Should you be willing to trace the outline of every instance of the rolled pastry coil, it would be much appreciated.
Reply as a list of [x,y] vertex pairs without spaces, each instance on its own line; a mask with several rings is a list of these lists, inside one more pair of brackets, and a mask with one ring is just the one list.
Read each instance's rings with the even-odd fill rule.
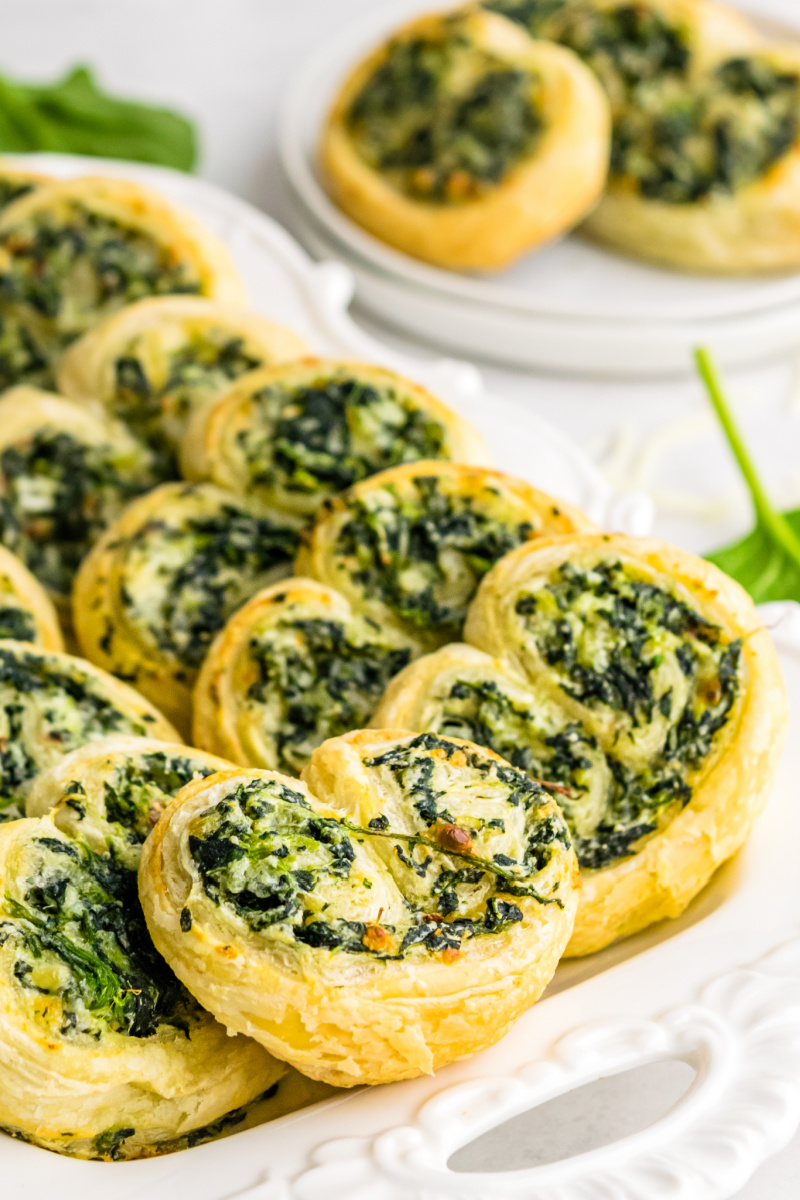
[[244,287],[224,244],[190,214],[166,201],[156,192],[136,184],[115,179],[90,176],[47,184],[9,205],[0,218],[0,275],[4,295],[12,298],[15,312],[55,360],[69,343],[116,310],[151,294],[190,293],[237,305],[245,302]]
[[366,725],[389,680],[410,661],[414,650],[399,634],[356,615],[347,600],[332,589],[309,579],[291,578],[262,591],[235,613],[215,639],[201,669],[193,698],[193,741],[198,745],[240,764],[299,774],[317,746],[327,739]]
[[208,484],[172,484],[160,486],[132,503],[83,561],[74,585],[73,604],[75,628],[84,653],[94,663],[133,682],[187,734],[191,718],[191,693],[198,671],[213,638],[233,612],[257,592],[287,573],[299,542],[298,532],[284,516],[267,514],[259,505]]
[[21,561],[11,552],[0,546],[0,640],[11,640],[34,643],[43,649],[58,652],[63,651],[63,641],[56,611],[46,591]]
[[[478,10],[423,17],[407,26],[355,68],[335,100],[321,142],[321,164],[327,189],[344,212],[379,238],[416,257],[453,269],[497,269],[576,224],[600,198],[608,168],[610,122],[608,102],[594,76],[573,53],[548,42],[532,42],[522,31],[496,14]],[[414,85],[428,90],[423,104]]]
[[298,554],[294,569],[340,591],[359,614],[399,631],[423,652],[457,639],[481,577],[504,555],[529,540],[548,534],[594,529],[590,521],[578,510],[535,489],[523,481],[497,471],[454,463],[427,462],[396,467],[364,481],[324,508]]
[[[478,724],[491,745],[518,744],[516,762],[566,788],[565,805],[582,867],[583,894],[568,954],[585,954],[663,918],[678,916],[720,865],[740,848],[768,797],[781,751],[787,718],[785,691],[776,652],[745,591],[712,565],[663,542],[614,534],[554,538],[513,552],[486,576],[471,609],[464,632],[468,643],[496,659],[513,679],[525,679],[534,699],[531,722],[498,698],[485,695],[483,712],[474,695],[463,704],[448,691],[446,708]],[[424,659],[394,684],[394,705],[411,705],[426,723],[426,695],[444,694],[446,681]],[[544,752],[534,728],[542,713],[561,714],[555,756]],[[477,675],[492,678],[485,666]]]
[[3,1011],[0,1020],[0,1126],[43,1147],[81,1158],[120,1159],[151,1155],[182,1138],[202,1138],[206,1127],[270,1089],[286,1071],[256,1042],[229,1034],[190,997],[152,947],[137,899],[135,871],[62,831],[47,817],[19,820],[0,827],[0,991]]
[[149,738],[118,735],[83,745],[67,754],[35,780],[26,800],[26,816],[40,817],[50,814],[56,826],[69,836],[84,841],[98,854],[112,852],[115,860],[131,870],[137,870],[143,842],[157,822],[163,811],[180,789],[195,779],[207,777],[232,765],[229,761],[183,744]]
[[64,395],[85,402],[99,401],[113,416],[120,418],[166,457],[165,471],[175,468],[174,456],[193,414],[223,393],[237,377],[263,366],[298,358],[307,350],[304,341],[290,330],[238,305],[196,296],[158,296],[138,301],[107,318],[68,349],[58,369],[58,388]]
[[357,362],[309,358],[251,373],[230,388],[214,405],[199,411],[193,420],[180,451],[184,477],[209,480],[237,492],[252,495],[271,507],[307,518],[313,516],[323,501],[367,477],[401,463],[440,459],[487,466],[490,457],[479,431],[424,388],[387,369]]
[[0,212],[16,200],[42,186],[53,182],[52,177],[36,172],[32,172],[16,167],[6,160],[0,158]]
[[764,46],[715,64],[703,77],[685,85],[684,108],[698,115],[684,142],[675,149],[684,165],[682,172],[674,173],[659,141],[660,115],[676,103],[670,91],[660,111],[654,102],[649,111],[631,116],[632,138],[640,138],[644,149],[636,154],[654,165],[641,182],[623,166],[585,228],[590,235],[625,252],[683,269],[724,274],[787,270],[800,263],[800,52],[790,46]]
[[47,651],[27,643],[7,640],[0,643],[0,820],[7,821],[20,817],[35,779],[73,749],[113,734],[147,736],[170,742],[181,741],[178,733],[159,711],[131,687],[82,659]]
[[68,619],[72,583],[79,564],[103,531],[136,495],[151,489],[156,480],[156,463],[150,450],[133,436],[123,424],[53,394],[22,385],[6,392],[0,402],[0,495],[4,501],[0,513],[0,540],[21,558],[58,605],[62,619]]
[[540,994],[551,977],[570,932],[577,898],[577,867],[561,813],[547,794],[498,757],[462,741],[367,729],[329,740],[315,751],[301,783],[272,772],[240,769],[188,785],[166,812],[145,844],[140,871],[140,894],[153,940],[189,989],[229,1027],[247,1033],[310,1077],[345,1086],[414,1077],[493,1044]]

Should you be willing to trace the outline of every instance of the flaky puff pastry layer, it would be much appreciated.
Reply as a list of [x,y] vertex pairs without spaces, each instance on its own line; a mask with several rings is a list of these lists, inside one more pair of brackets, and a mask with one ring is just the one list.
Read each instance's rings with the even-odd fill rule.
[[21,610],[24,621],[27,613],[32,622],[33,642],[42,649],[57,652],[63,651],[64,645],[56,611],[51,600],[44,589],[27,568],[14,554],[0,546],[0,632],[1,638],[10,627],[9,619],[4,620],[4,611],[13,620],[17,610]]
[[[3,940],[0,959],[0,1126],[41,1146],[80,1158],[135,1158],[158,1153],[159,1146],[205,1126],[260,1095],[283,1076],[286,1069],[255,1042],[241,1037],[231,1039],[224,1028],[186,996],[172,1024],[168,1014],[150,1033],[140,1037],[103,1021],[101,1000],[88,1000],[89,1014],[75,998],[82,972],[91,973],[78,921],[49,934],[46,917],[29,912],[29,888],[69,876],[73,884],[65,904],[77,908],[84,899],[91,914],[94,893],[76,897],[82,886],[97,889],[80,845],[45,818],[17,820],[0,828],[0,884]],[[130,987],[123,976],[116,980],[117,959],[105,968],[104,987]],[[139,944],[144,933],[143,923],[126,912],[124,918]],[[28,949],[28,939],[38,937],[44,950]],[[99,867],[99,879],[116,894]],[[138,979],[140,988],[150,981]]]
[[[485,578],[470,611],[464,636],[474,646],[505,661],[547,697],[556,697],[602,741],[612,740],[617,716],[602,704],[590,707],[566,695],[533,640],[524,633],[524,619],[515,610],[520,595],[540,588],[564,562],[578,568],[611,561],[621,562],[682,599],[729,639],[741,639],[741,684],[728,720],[715,737],[711,752],[691,775],[692,800],[667,824],[645,840],[638,852],[603,869],[582,871],[583,893],[567,956],[586,955],[664,918],[676,918],[708,882],[717,868],[740,849],[770,794],[782,749],[787,720],[786,694],[776,651],[748,596],[741,587],[712,564],[662,541],[604,534],[549,539],[507,555]],[[628,731],[619,725],[623,745]]]
[[[454,515],[467,509],[475,514],[482,530],[510,537],[509,550],[523,540],[596,528],[581,511],[536,489],[524,481],[498,471],[456,463],[424,462],[395,467],[365,480],[322,509],[295,561],[295,574],[309,576],[341,592],[356,612],[400,632],[423,653],[458,638],[463,620],[478,583],[467,561],[469,555],[455,546],[441,548],[439,540],[453,524]],[[438,551],[437,579],[428,579],[426,566],[414,558],[414,537],[394,537],[389,531],[398,519],[405,520],[407,513],[410,525],[423,534],[427,525]],[[436,612],[424,621],[403,615],[403,606],[427,587],[447,614],[440,619]],[[347,530],[356,515],[375,529],[370,543],[349,544]],[[385,582],[402,595],[390,606],[381,595]],[[364,582],[365,560],[375,579]],[[436,487],[433,503],[426,496],[431,484]],[[416,567],[421,567],[424,577],[416,580]]]
[[[356,459],[355,469],[369,476],[389,464],[430,457],[416,452],[413,437],[404,438],[401,424],[394,428],[384,423],[380,399],[370,407],[363,400],[367,392],[388,395],[393,420],[403,411],[435,426],[442,449],[437,458],[487,466],[491,460],[483,438],[475,427],[424,388],[388,369],[356,361],[307,358],[250,373],[192,420],[181,447],[181,469],[186,479],[208,480],[236,492],[252,494],[269,507],[306,517],[313,516],[323,501],[343,488],[330,481],[330,462],[346,471]],[[348,439],[337,451],[332,446],[326,450],[319,476],[315,475],[315,444],[309,447],[307,477],[297,482],[304,463],[300,456],[297,470],[289,472],[279,464],[282,448],[274,443],[287,435],[278,425],[298,420],[295,394],[304,390],[324,392],[331,384],[341,393],[352,388],[352,399],[344,404]],[[262,442],[254,463],[248,456],[248,449]],[[315,410],[309,410],[314,433],[320,428]],[[273,401],[261,400],[272,393]]]
[[[296,359],[306,351],[305,342],[292,331],[252,311],[227,303],[194,296],[163,296],[138,301],[109,317],[69,348],[58,368],[58,388],[65,396],[85,402],[98,401],[111,412],[120,415],[117,391],[117,360],[137,360],[148,383],[157,391],[168,386],[172,358],[191,349],[194,342],[206,339],[217,345],[234,339],[241,340],[237,353],[252,359],[253,367]],[[220,390],[219,381],[199,370],[199,379],[181,389],[181,405],[177,405],[168,396],[162,399],[158,425],[165,438],[176,448],[187,428],[193,412],[215,399]]]
[[[537,827],[555,835],[546,865],[532,877],[540,898],[515,892],[513,918],[448,950],[445,918],[423,915],[441,903],[424,878],[432,861],[439,867],[463,865],[464,858],[442,847],[473,843],[464,828],[479,811],[506,814],[505,833],[481,824],[469,862],[485,865],[475,873],[485,882],[466,884],[464,902],[476,915],[503,891],[492,854],[498,846],[516,847],[528,811],[507,801],[508,790],[528,781],[489,752],[450,738],[421,751],[452,824],[425,825],[427,862],[417,870],[402,863],[393,842],[421,854],[401,831],[413,831],[422,821],[390,768],[373,761],[386,753],[417,755],[419,739],[398,731],[360,731],[322,744],[304,773],[304,784],[269,772],[238,770],[186,787],[167,810],[145,845],[140,872],[140,893],[152,939],[190,990],[230,1028],[245,1032],[309,1076],[341,1086],[387,1082],[427,1073],[494,1043],[543,991],[569,937],[577,896],[577,864],[562,837],[565,827],[556,806],[543,794],[535,798]],[[292,851],[305,856],[296,887],[308,886],[305,874],[319,875],[315,889],[297,899],[292,917],[259,927],[259,919],[245,920],[213,870],[223,851],[219,813],[253,801],[266,823],[277,819],[280,839],[291,841],[279,862],[293,865]],[[317,913],[311,931],[340,924],[344,937],[361,937],[356,950],[310,935],[306,909]],[[404,929],[422,921],[430,945],[399,949]],[[349,840],[332,861],[330,849],[342,835]],[[256,860],[239,856],[236,871],[250,870]],[[279,800],[279,788],[290,788],[295,801]],[[302,837],[291,840],[291,822],[300,823]],[[209,822],[217,824],[217,841],[208,840]],[[271,805],[261,809],[261,792]],[[512,783],[499,784],[502,771]]]
[[609,154],[610,120],[608,102],[597,80],[573,53],[552,43],[532,41],[523,31],[494,13],[475,11],[455,16],[428,15],[404,27],[394,37],[401,42],[419,37],[435,42],[447,37],[460,37],[495,57],[502,66],[530,73],[531,97],[543,120],[543,130],[531,152],[479,196],[456,203],[435,203],[408,196],[360,156],[346,123],[351,105],[387,56],[388,43],[374,52],[351,73],[335,100],[322,137],[320,159],[327,190],[346,214],[380,239],[413,256],[444,267],[456,269],[501,269],[526,252],[575,225],[598,201],[606,180]]

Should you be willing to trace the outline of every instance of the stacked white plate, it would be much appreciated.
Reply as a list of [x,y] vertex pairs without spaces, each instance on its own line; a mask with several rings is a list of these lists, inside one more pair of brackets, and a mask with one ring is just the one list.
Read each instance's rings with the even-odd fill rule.
[[280,134],[281,158],[294,203],[296,232],[315,256],[345,261],[355,272],[359,305],[393,327],[451,350],[505,364],[574,373],[648,375],[688,371],[693,346],[709,345],[724,364],[743,363],[800,347],[800,274],[752,279],[720,279],[682,274],[634,262],[573,235],[530,255],[509,270],[491,276],[459,274],[423,264],[377,240],[343,214],[328,197],[318,176],[316,151],[324,117],[342,79],[357,60],[405,19],[431,8],[430,0],[402,0],[395,4],[378,4],[368,18],[352,26],[314,55],[298,75],[282,110]]

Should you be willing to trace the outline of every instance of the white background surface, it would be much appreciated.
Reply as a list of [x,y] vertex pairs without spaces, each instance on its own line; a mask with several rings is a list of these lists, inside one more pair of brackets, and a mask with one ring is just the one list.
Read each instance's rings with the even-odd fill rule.
[[[204,153],[201,174],[242,195],[291,226],[291,218],[276,162],[273,122],[283,88],[306,54],[344,23],[361,15],[381,0],[0,0],[0,70],[25,80],[47,80],[78,61],[96,66],[102,82],[119,93],[174,104],[195,118],[202,129]],[[749,509],[726,449],[710,418],[699,385],[691,379],[631,382],[547,378],[489,368],[485,372],[492,389],[548,418],[604,461],[617,486],[651,485],[660,504],[656,531],[690,548],[703,551],[746,529]],[[772,493],[783,506],[800,506],[800,364],[786,361],[731,375],[728,386],[749,441]],[[796,1200],[800,1191],[800,1140],[761,1168],[740,1200]],[[800,0],[751,0],[751,11],[800,23]]]

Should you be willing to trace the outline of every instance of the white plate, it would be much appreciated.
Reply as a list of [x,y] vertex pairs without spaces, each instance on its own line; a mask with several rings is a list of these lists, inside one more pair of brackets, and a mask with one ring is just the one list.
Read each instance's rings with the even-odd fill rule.
[[[764,1158],[789,1140],[800,1118],[800,906],[796,853],[800,832],[796,785],[800,764],[800,719],[795,714],[776,794],[742,856],[724,868],[681,920],[659,926],[589,959],[564,963],[544,999],[493,1049],[426,1079],[349,1094],[215,1143],[158,1159],[104,1165],[70,1160],[0,1135],[0,1197],[4,1200],[109,1200],[235,1200],[523,1200],[721,1200],[735,1193]],[[41,155],[27,161],[60,176],[98,170],[150,183],[199,214],[226,239],[245,273],[256,307],[297,328],[320,353],[356,354],[395,366],[429,383],[482,422],[498,450],[499,461],[606,519],[616,514],[627,528],[644,523],[648,508],[635,497],[614,497],[579,451],[548,426],[483,393],[477,373],[462,364],[420,365],[393,354],[358,331],[346,315],[349,272],[332,264],[314,268],[284,231],[243,203],[207,185],[163,170]],[[670,1058],[690,1064],[697,1073],[693,1085],[668,1116],[609,1146],[544,1166],[504,1172],[515,1138],[498,1130],[495,1143],[481,1152],[482,1173],[462,1174],[446,1166],[453,1154],[505,1120],[594,1079]],[[800,623],[795,606],[772,606],[769,616],[786,643],[785,665],[795,713],[800,713]],[[786,948],[745,970],[738,969],[784,942]]]
[[404,19],[430,7],[426,0],[402,0],[390,6],[382,5],[318,51],[299,73],[283,107],[280,125],[280,156],[294,199],[297,231],[314,254],[343,258],[356,273],[359,302],[389,324],[455,350],[510,364],[576,372],[659,373],[689,369],[692,347],[700,341],[712,345],[723,362],[743,362],[800,345],[800,274],[734,280],[690,275],[641,264],[572,235],[524,258],[512,268],[491,276],[460,274],[424,264],[376,239],[347,217],[327,196],[318,177],[316,152],[320,129],[331,101],[349,67]]

